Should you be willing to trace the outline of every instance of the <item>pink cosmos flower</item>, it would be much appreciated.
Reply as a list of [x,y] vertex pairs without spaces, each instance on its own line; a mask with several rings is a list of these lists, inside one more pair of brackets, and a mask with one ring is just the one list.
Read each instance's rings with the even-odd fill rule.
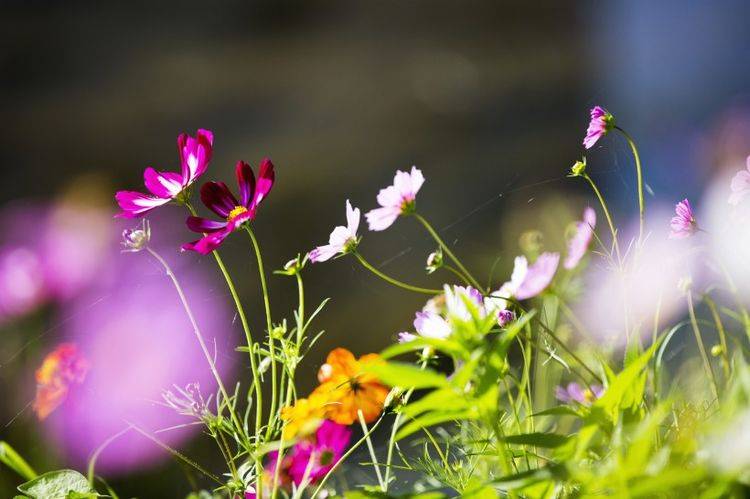
[[146,213],[177,198],[189,187],[206,171],[212,155],[213,132],[199,128],[195,138],[183,133],[179,135],[177,140],[181,163],[181,173],[171,172],[158,172],[149,166],[144,172],[144,183],[150,194],[145,194],[135,191],[118,191],[115,197],[122,211],[115,216],[123,218],[134,218],[142,216]]
[[274,167],[270,159],[264,158],[260,163],[257,183],[252,168],[246,163],[240,160],[236,166],[236,173],[240,196],[239,202],[223,182],[209,182],[203,185],[200,193],[203,204],[224,220],[217,221],[195,216],[188,217],[186,222],[189,229],[195,232],[206,234],[201,239],[183,245],[182,250],[192,250],[205,255],[218,248],[230,234],[255,218],[258,206],[263,201],[270,191],[274,183],[275,178]]
[[529,265],[525,256],[519,256],[515,258],[511,280],[503,284],[500,289],[493,293],[491,298],[500,309],[506,309],[508,304],[508,298],[515,298],[519,300],[524,300],[537,296],[549,286],[556,272],[560,257],[559,253],[546,252],[541,254],[533,264]]
[[452,317],[462,321],[468,321],[472,319],[472,314],[469,306],[474,304],[475,310],[482,318],[488,314],[482,294],[476,289],[470,286],[444,285],[445,303],[446,313],[448,317]]
[[614,127],[614,119],[612,115],[599,106],[595,106],[590,112],[591,119],[583,143],[586,149],[589,149],[595,145],[598,140]]
[[728,201],[731,204],[736,206],[744,199],[747,194],[750,194],[750,157],[747,158],[747,170],[741,170],[732,178],[731,185],[731,194]]
[[415,319],[413,323],[415,330],[423,337],[444,339],[449,336],[451,332],[451,327],[447,321],[437,313],[428,311],[421,311],[416,313]]
[[371,210],[365,215],[371,231],[382,231],[391,226],[400,215],[409,213],[413,211],[416,196],[425,180],[421,171],[413,166],[410,172],[397,171],[392,185],[380,190],[377,200],[381,207]]
[[680,239],[689,237],[699,229],[693,213],[689,200],[685,199],[675,205],[675,211],[676,215],[671,219],[670,228],[671,226],[671,232],[669,237],[672,239]]
[[317,431],[314,439],[300,441],[294,448],[291,455],[292,460],[289,470],[289,475],[296,485],[300,485],[306,476],[310,483],[314,483],[323,478],[342,457],[349,443],[352,431],[346,426],[335,423],[329,420],[325,420]]
[[585,254],[593,237],[596,224],[596,212],[590,207],[586,207],[583,213],[583,220],[576,223],[575,233],[568,243],[568,253],[564,263],[564,268],[569,270],[576,267]]
[[310,260],[314,263],[327,261],[337,254],[345,254],[355,248],[358,242],[357,232],[359,227],[360,219],[360,212],[359,208],[353,208],[349,200],[346,200],[346,207],[347,226],[336,226],[329,237],[329,244],[320,246],[310,251],[309,256]]
[[567,403],[576,402],[585,406],[589,406],[603,395],[604,391],[603,387],[597,384],[591,385],[590,389],[584,388],[576,382],[571,382],[565,387],[561,386],[557,386],[555,390],[555,396],[560,402]]

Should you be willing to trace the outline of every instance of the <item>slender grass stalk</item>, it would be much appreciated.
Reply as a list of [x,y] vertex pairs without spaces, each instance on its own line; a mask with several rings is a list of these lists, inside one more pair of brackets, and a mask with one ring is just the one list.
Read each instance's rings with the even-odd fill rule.
[[586,173],[581,174],[589,183],[599,201],[608,224],[613,241],[613,245],[620,265],[622,264],[622,259],[617,236],[617,232],[606,202],[601,192],[591,177]]
[[380,271],[366,260],[358,251],[354,250],[352,253],[366,269],[387,282],[393,285],[409,291],[425,294],[434,295],[442,293],[442,290],[425,288],[411,285],[393,278]]
[[711,385],[715,396],[718,401],[719,395],[718,385],[703,342],[701,333],[695,313],[692,295],[692,293],[689,289],[686,294],[691,325],[694,333],[703,362],[704,368],[712,383]]
[[437,232],[426,219],[416,212],[412,214],[424,227],[431,236],[440,246],[463,274],[468,281],[477,289],[482,291],[486,291],[466,268],[442,239]]
[[641,160],[635,143],[631,136],[626,131],[616,125],[614,128],[620,132],[629,144],[635,160],[637,179],[637,186],[639,209],[639,237],[638,241],[641,242],[643,237],[645,216],[645,201],[643,191],[643,180]]
[[261,251],[256,236],[250,227],[246,224],[245,228],[250,237],[256,257],[263,298],[266,320],[266,324],[269,344],[271,377],[271,402],[269,411],[269,423],[266,430],[266,439],[270,438],[273,426],[270,422],[276,416],[277,394],[277,371],[275,346],[269,296]]
[[101,445],[96,448],[89,458],[87,468],[87,478],[91,487],[94,488],[95,476],[95,470],[96,462],[100,454],[114,441],[118,438],[133,429],[129,426],[107,438]]
[[386,489],[375,452],[371,439],[367,431],[367,427],[362,411],[358,409],[358,419],[364,435],[366,436],[366,442],[367,446],[372,462],[380,488],[385,492]]
[[716,329],[720,339],[722,366],[724,374],[724,378],[725,384],[730,379],[730,365],[728,351],[728,346],[726,338],[726,332],[716,305],[712,298],[707,293],[703,298],[709,308],[710,311],[715,324]]

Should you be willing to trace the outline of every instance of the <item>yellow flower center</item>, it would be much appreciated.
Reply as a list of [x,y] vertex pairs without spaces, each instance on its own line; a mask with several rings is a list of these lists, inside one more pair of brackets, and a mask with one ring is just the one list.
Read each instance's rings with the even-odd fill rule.
[[227,221],[230,222],[237,217],[248,211],[247,207],[241,206],[237,206],[231,210],[227,218]]
[[589,403],[590,403],[594,402],[595,398],[594,394],[590,389],[586,389],[584,392],[584,400]]

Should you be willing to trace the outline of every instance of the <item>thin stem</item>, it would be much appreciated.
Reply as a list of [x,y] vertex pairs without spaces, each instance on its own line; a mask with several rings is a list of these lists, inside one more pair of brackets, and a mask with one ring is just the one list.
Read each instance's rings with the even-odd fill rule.
[[620,263],[622,262],[616,230],[612,218],[605,200],[603,196],[591,177],[587,174],[583,172],[583,177],[588,181],[599,201],[605,215],[613,240],[613,245],[617,254],[618,260]]
[[354,250],[352,252],[362,265],[367,269],[382,279],[389,283],[406,290],[418,293],[433,295],[442,293],[443,290],[423,288],[411,285],[395,279],[383,273],[368,262],[358,251]]
[[320,492],[329,478],[346,459],[358,448],[362,445],[377,428],[383,419],[382,415],[370,428],[368,432],[353,445],[350,448],[331,468],[322,479],[312,494],[310,499],[314,499]]
[[703,342],[702,337],[695,313],[692,297],[692,292],[688,290],[687,295],[688,309],[692,327],[699,349],[703,362],[706,373],[710,378],[712,382],[712,386],[715,397],[718,399],[719,395],[718,385]]
[[599,376],[580,359],[562,340],[558,338],[552,330],[544,324],[541,320],[537,319],[536,321],[555,342],[582,367],[596,380],[601,383],[602,381]]
[[637,185],[639,208],[639,242],[642,241],[644,227],[645,207],[645,203],[643,191],[643,181],[641,161],[637,148],[633,139],[626,131],[619,127],[615,126],[615,128],[624,136],[630,147],[634,157],[636,167],[637,179]]
[[466,276],[465,276],[460,272],[456,269],[450,265],[444,264],[442,267],[449,271],[458,277],[464,284],[471,285],[471,283]]
[[191,324],[193,331],[215,379],[222,396],[226,401],[233,424],[236,426],[238,432],[242,432],[243,427],[235,411],[234,405],[224,385],[213,358],[208,349],[200,329],[195,318],[182,288],[173,271],[167,262],[156,251],[149,247],[145,248],[164,268],[165,272],[172,282],[177,292],[181,302]]
[[442,248],[449,257],[456,265],[466,278],[477,290],[485,290],[466,268],[440,237],[437,232],[424,217],[415,212],[413,215],[425,228],[433,238]]
[[705,294],[704,300],[708,306],[712,315],[720,339],[721,349],[722,365],[725,378],[725,382],[729,380],[730,374],[730,366],[728,352],[728,347],[726,339],[726,333],[715,303],[711,297]]
[[[261,282],[266,320],[266,324],[269,341],[269,348],[271,363],[271,403],[269,413],[269,418],[273,418],[276,414],[277,394],[277,374],[275,344],[269,298],[262,256],[258,242],[251,228],[246,225],[246,230],[250,237],[253,246],[257,261],[259,277]],[[266,439],[270,438],[270,436],[273,426],[269,423],[266,432]]]
[[362,411],[358,410],[358,417],[363,433],[367,436],[366,441],[367,446],[372,462],[380,488],[385,492],[386,489],[374,449],[372,442],[367,431],[367,427]]

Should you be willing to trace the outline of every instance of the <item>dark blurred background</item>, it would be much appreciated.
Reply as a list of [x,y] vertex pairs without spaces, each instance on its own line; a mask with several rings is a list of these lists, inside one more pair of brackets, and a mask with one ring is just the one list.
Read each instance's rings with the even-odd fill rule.
[[[748,154],[750,131],[750,35],[746,27],[750,5],[742,0],[710,2],[593,1],[532,3],[489,1],[228,1],[184,2],[5,1],[0,19],[0,113],[4,124],[0,140],[0,205],[22,197],[47,201],[84,179],[92,199],[110,198],[116,189],[141,189],[142,168],[177,169],[175,137],[205,127],[215,132],[214,158],[205,179],[223,179],[232,185],[233,166],[239,158],[254,164],[269,155],[277,167],[277,182],[255,223],[269,270],[327,240],[331,227],[344,222],[344,202],[348,198],[364,212],[374,207],[377,191],[391,182],[394,171],[418,165],[428,179],[418,197],[418,208],[481,276],[500,258],[495,282],[504,280],[516,252],[520,230],[536,227],[553,230],[549,245],[559,244],[565,223],[579,215],[587,190],[564,174],[580,155],[590,107],[600,103],[640,142],[650,191],[666,200],[696,192],[715,169],[728,167]],[[359,354],[380,350],[409,325],[424,298],[395,291],[358,267],[352,258],[309,267],[305,274],[310,304],[329,296],[334,299],[317,323],[326,333],[307,358],[301,377],[303,393],[313,387],[314,373],[332,346],[344,346]],[[412,219],[403,219],[385,233],[365,233],[361,251],[386,272],[414,284],[439,285],[446,276],[426,276],[421,269],[433,245]],[[632,213],[634,180],[627,145],[613,138],[607,148],[589,153],[590,167],[623,214]],[[190,490],[177,465],[168,462],[134,480],[132,476],[112,481],[125,497],[181,497]],[[223,249],[258,329],[263,323],[254,265],[245,240],[237,236]],[[296,296],[291,279],[270,278],[275,319],[291,318]],[[214,272],[212,259],[179,254],[176,246],[172,254]],[[555,199],[569,210],[538,216]],[[13,443],[14,424],[0,432]],[[7,406],[1,413],[8,420],[18,409]],[[154,224],[154,240],[169,231]],[[16,479],[2,471],[2,480],[10,486]]]

